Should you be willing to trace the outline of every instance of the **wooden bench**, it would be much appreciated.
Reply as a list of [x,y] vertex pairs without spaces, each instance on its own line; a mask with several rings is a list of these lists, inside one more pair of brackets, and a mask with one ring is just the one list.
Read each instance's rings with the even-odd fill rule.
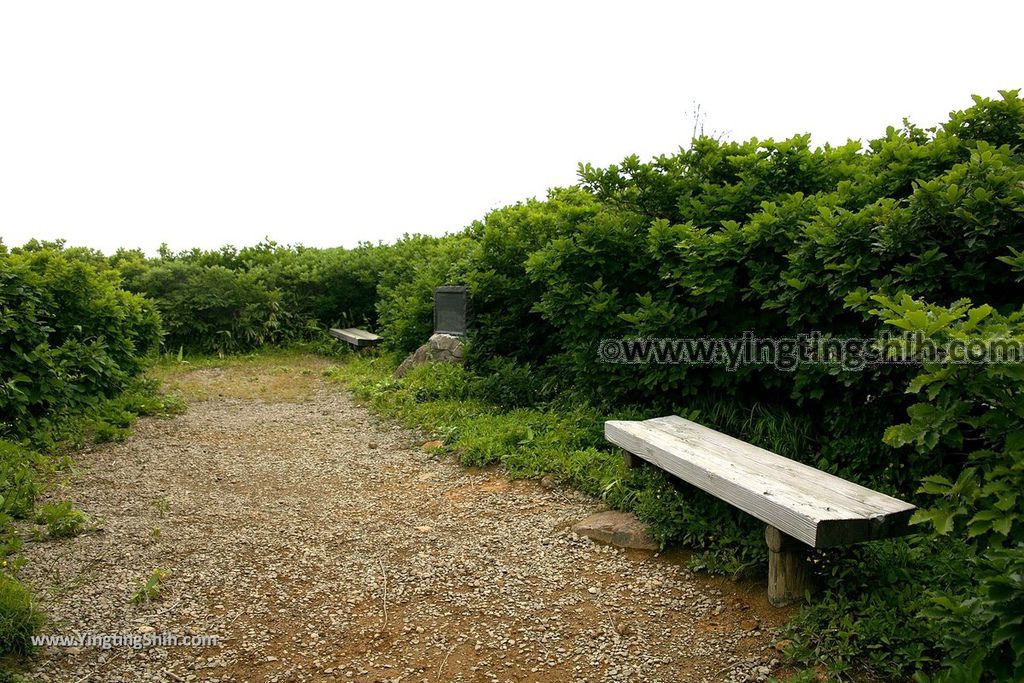
[[631,468],[642,464],[638,457],[766,522],[766,539],[769,549],[768,598],[776,607],[802,599],[813,585],[808,558],[809,548],[825,548],[904,535],[915,506],[676,416],[670,416],[642,421],[606,421],[605,438],[625,450],[627,463]]
[[381,337],[367,331],[356,328],[347,328],[343,329],[331,328],[329,334],[338,339],[347,342],[355,348],[359,348],[376,345],[381,342]]

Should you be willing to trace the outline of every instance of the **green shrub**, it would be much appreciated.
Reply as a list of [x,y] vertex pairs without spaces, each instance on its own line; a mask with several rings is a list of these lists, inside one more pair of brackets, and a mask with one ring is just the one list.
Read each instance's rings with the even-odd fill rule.
[[[924,477],[919,493],[926,495],[929,504],[916,513],[913,521],[926,527],[935,538],[956,538],[966,550],[965,563],[973,570],[964,580],[942,590],[936,587],[926,593],[930,603],[921,614],[942,627],[940,642],[949,655],[941,680],[977,680],[979,675],[1004,680],[1024,678],[1024,622],[1022,618],[1024,546],[1024,398],[1020,389],[1024,369],[1019,360],[1009,362],[963,363],[947,356],[923,364],[906,391],[919,399],[907,409],[909,422],[890,427],[885,434],[886,443],[931,457],[933,473]],[[879,295],[876,314],[889,325],[919,335],[919,343],[930,341],[940,346],[959,341],[963,348],[995,349],[999,344],[1024,349],[1024,308],[1002,315],[989,305],[974,307],[965,299],[947,307],[931,305],[905,295],[897,300]]]
[[219,265],[205,266],[185,261],[166,261],[147,270],[136,285],[141,292],[155,301],[160,312],[166,332],[164,343],[167,348],[176,349],[183,346],[200,353],[221,354],[248,350],[281,340],[280,293],[266,288],[251,272],[232,270]]
[[363,244],[354,249],[314,249],[279,245],[270,241],[238,250],[228,246],[216,251],[191,250],[175,254],[164,248],[158,258],[148,259],[139,252],[119,250],[108,262],[120,271],[127,287],[152,299],[160,309],[166,330],[165,349],[202,354],[223,354],[251,350],[264,345],[300,341],[323,343],[327,327],[364,327],[382,332],[389,347],[409,352],[425,341],[432,330],[432,292],[437,285],[465,280],[466,265],[476,249],[474,241],[464,236],[435,237],[408,235],[392,245]]
[[367,244],[355,250],[291,248],[265,242],[255,247],[242,249],[239,253],[239,259],[255,278],[269,290],[279,292],[282,315],[283,332],[288,339],[304,338],[311,320],[319,327],[374,326],[377,282],[382,270],[378,264],[381,249]]
[[470,360],[506,357],[529,362],[547,361],[555,350],[552,324],[535,308],[541,293],[527,275],[527,262],[531,254],[590,219],[602,210],[601,204],[579,187],[552,191],[546,201],[533,200],[496,210],[469,227],[467,232],[479,246],[471,267],[465,274],[470,294],[473,329]]
[[104,265],[96,266],[89,260],[80,260],[56,246],[32,243],[9,254],[0,254],[0,350],[4,362],[0,367],[0,438],[25,439],[44,446],[49,431],[61,422],[120,392],[141,369],[144,358],[157,347],[160,337],[159,317],[149,301],[120,289],[118,274]]
[[545,392],[538,384],[535,371],[530,365],[517,363],[507,358],[494,358],[486,361],[478,362],[476,371],[480,374],[473,379],[472,393],[484,401],[506,409],[533,406],[542,400]]
[[[0,249],[0,394],[0,558],[6,572],[21,561],[9,558],[22,546],[14,519],[34,519],[47,525],[48,533],[55,538],[77,535],[89,521],[68,503],[34,509],[41,482],[52,466],[40,452],[53,453],[83,441],[122,438],[135,414],[164,405],[152,386],[143,391],[136,383],[148,356],[157,350],[161,336],[160,318],[155,307],[149,300],[120,288],[121,277],[98,252],[33,241],[18,249]],[[6,573],[0,574],[0,654],[27,654],[31,649],[30,637],[43,621],[27,589]]]
[[[978,681],[987,676],[993,680],[1021,680],[1024,675],[1024,579],[1024,543],[1015,547],[989,551],[968,565],[973,571],[970,579],[945,591],[937,591],[931,595],[930,604],[920,612],[934,627],[937,639],[946,654],[945,667],[934,680],[947,682]],[[918,675],[918,681],[926,681],[928,676]]]

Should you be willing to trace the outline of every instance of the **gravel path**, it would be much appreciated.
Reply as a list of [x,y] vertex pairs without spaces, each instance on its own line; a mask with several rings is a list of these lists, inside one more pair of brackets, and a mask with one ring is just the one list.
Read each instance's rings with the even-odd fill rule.
[[[25,580],[37,590],[51,619],[44,633],[214,635],[217,646],[85,647],[43,647],[31,676],[42,681],[654,681],[761,680],[776,663],[768,621],[777,621],[756,588],[691,575],[679,559],[597,545],[572,533],[570,525],[600,508],[597,501],[563,488],[546,489],[532,482],[509,482],[497,471],[471,471],[422,450],[423,437],[375,417],[338,387],[311,373],[308,367],[286,369],[284,375],[304,378],[308,390],[286,400],[237,398],[216,389],[177,418],[141,420],[130,440],[83,453],[69,489],[59,492],[102,523],[102,529],[70,540],[39,542],[28,547]],[[168,571],[156,599],[138,605],[130,601],[139,584],[158,568]],[[210,386],[230,379],[231,368],[191,371]]]

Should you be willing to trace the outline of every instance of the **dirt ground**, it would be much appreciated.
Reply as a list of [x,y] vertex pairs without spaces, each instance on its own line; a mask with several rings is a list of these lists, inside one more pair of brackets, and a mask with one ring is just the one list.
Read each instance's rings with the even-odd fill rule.
[[[421,447],[427,438],[375,417],[337,385],[320,378],[328,361],[299,355],[159,371],[171,387],[189,400],[189,410],[173,419],[142,419],[129,440],[80,453],[76,472],[53,497],[71,497],[101,528],[72,539],[28,545],[25,579],[37,592],[51,621],[43,632],[50,635],[217,636],[217,645],[158,644],[145,647],[49,646],[41,650],[29,677],[42,681],[725,681],[763,680],[778,668],[773,629],[790,613],[769,607],[761,583],[737,583],[689,573],[683,555],[617,550],[574,535],[570,525],[601,508],[598,501],[567,489],[505,479],[499,470],[468,470]],[[165,572],[146,602],[131,600],[157,569]]]

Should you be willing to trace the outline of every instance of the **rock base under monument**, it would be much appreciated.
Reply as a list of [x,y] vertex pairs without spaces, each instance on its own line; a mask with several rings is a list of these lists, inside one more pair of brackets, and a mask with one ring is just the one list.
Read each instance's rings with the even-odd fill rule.
[[453,335],[438,333],[432,335],[429,340],[406,358],[394,372],[394,378],[401,378],[416,366],[428,362],[463,363],[464,343],[462,339]]

